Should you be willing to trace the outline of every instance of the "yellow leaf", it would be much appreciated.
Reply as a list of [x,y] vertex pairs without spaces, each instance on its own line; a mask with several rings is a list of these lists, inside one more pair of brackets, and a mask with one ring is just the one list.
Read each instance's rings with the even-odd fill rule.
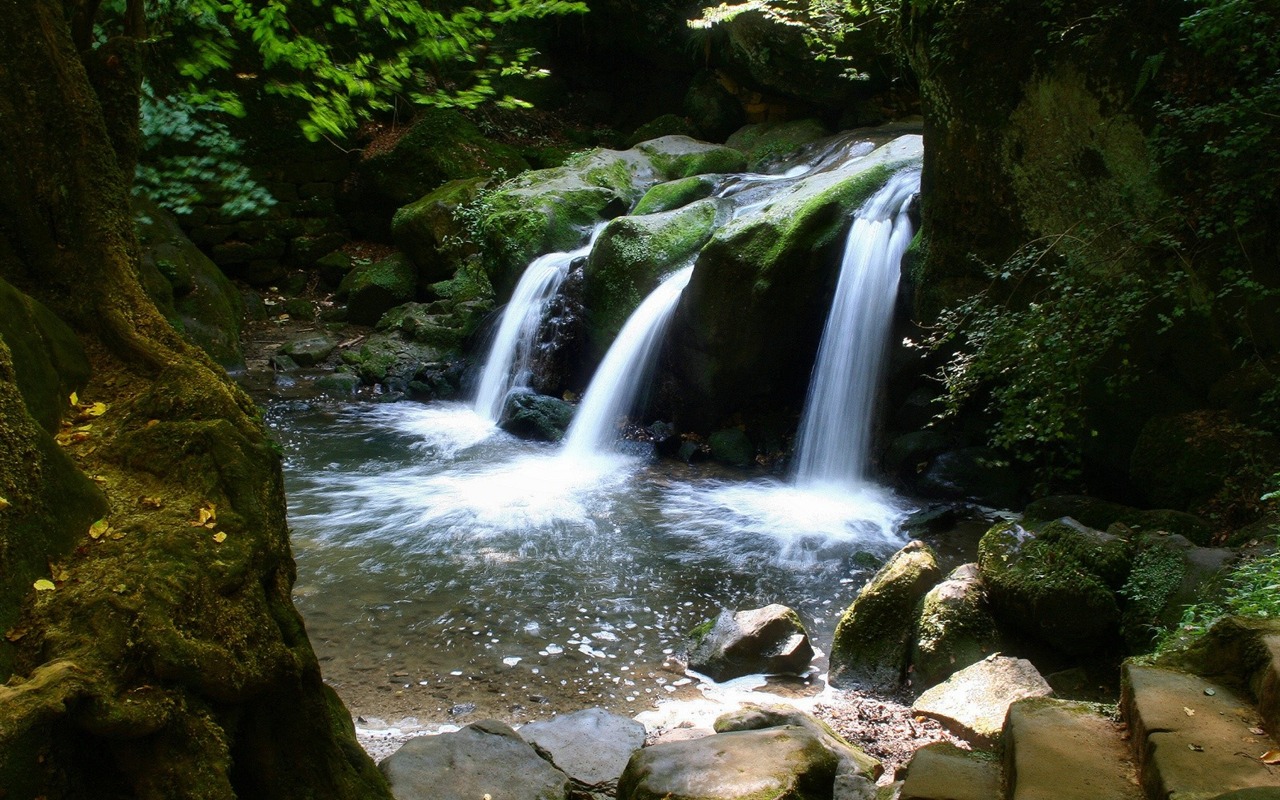
[[158,509],[162,507],[163,503],[162,499],[155,497],[143,496],[138,499],[139,504],[147,508]]
[[93,417],[99,417],[106,413],[108,406],[104,403],[100,402],[96,402],[84,412],[86,416]]
[[213,539],[216,543],[220,543],[224,542],[227,538],[227,534],[224,532],[218,532],[213,535]]
[[55,580],[60,582],[64,582],[68,580],[70,576],[68,570],[62,569],[54,576]]
[[1269,750],[1260,757],[1260,759],[1264,764],[1271,765],[1280,765],[1280,750]]
[[216,522],[216,505],[212,503],[208,503],[197,511],[197,519],[189,524],[193,526],[202,527],[212,527],[212,523]]
[[51,591],[56,588],[55,584],[51,581],[47,579],[40,579],[35,581],[33,585],[36,591]]
[[26,628],[15,628],[5,632],[5,639],[11,642],[16,642],[23,638],[28,632]]
[[113,529],[110,533],[108,538],[114,541],[118,541],[124,537],[124,533]]
[[0,510],[7,509],[12,504],[8,500],[3,497],[0,497]]
[[73,391],[69,398],[70,405],[74,406],[78,405],[79,401],[78,394]]
[[109,523],[104,519],[100,519],[93,523],[89,529],[89,535],[92,539],[96,540],[100,538],[109,531],[110,527]]
[[1183,710],[1187,717],[1191,717],[1195,716],[1196,711],[1188,707],[1184,707]]

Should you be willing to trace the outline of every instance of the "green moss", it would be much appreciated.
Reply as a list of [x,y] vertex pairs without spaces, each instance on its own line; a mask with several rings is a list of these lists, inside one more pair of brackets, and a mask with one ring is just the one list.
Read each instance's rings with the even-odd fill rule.
[[665,212],[688,205],[693,202],[708,197],[715,190],[715,181],[705,176],[698,175],[662,183],[655,186],[644,195],[631,213],[636,216]]
[[387,310],[412,300],[416,293],[418,278],[416,267],[402,254],[398,253],[376,262],[356,267],[343,280],[335,296],[347,299],[350,322],[374,326]]
[[691,629],[688,635],[692,649],[697,649],[714,628],[716,624],[716,620],[710,619],[703,622]]
[[771,162],[792,154],[805,145],[831,135],[819,120],[803,119],[793,121],[760,123],[746,126],[732,134],[726,142],[727,146],[740,150],[746,155],[749,168],[755,171]]
[[1146,650],[1152,644],[1158,629],[1160,616],[1181,584],[1186,573],[1186,565],[1182,553],[1174,548],[1163,546],[1158,542],[1147,542],[1134,558],[1129,576],[1120,593],[1126,600],[1122,621],[1123,634],[1132,651]]
[[55,432],[67,408],[67,399],[72,391],[83,390],[89,375],[89,366],[82,347],[74,333],[42,304],[0,279],[0,336],[8,347],[17,385],[29,413],[46,431]]
[[731,147],[698,142],[686,137],[666,137],[637,145],[637,149],[649,157],[655,169],[667,179],[671,180],[706,174],[744,172],[747,166],[747,161],[741,152]]

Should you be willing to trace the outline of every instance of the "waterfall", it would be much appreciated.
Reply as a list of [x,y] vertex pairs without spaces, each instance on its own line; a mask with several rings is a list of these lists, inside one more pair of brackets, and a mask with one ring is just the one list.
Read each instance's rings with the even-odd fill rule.
[[918,168],[899,172],[857,212],[845,246],[837,287],[825,325],[807,396],[796,446],[796,479],[799,486],[833,486],[847,489],[865,480],[874,406],[896,297],[901,261],[913,234],[907,212],[912,196],[919,191],[920,172]]
[[589,254],[602,225],[594,230],[587,244],[573,251],[546,254],[532,261],[522,275],[502,315],[499,327],[486,358],[474,407],[476,413],[496,423],[501,417],[506,398],[512,389],[529,386],[530,366],[539,329],[548,306],[566,277],[572,261]]
[[586,457],[610,448],[617,437],[616,424],[620,417],[629,412],[650,379],[655,358],[665,330],[683,290],[688,283],[693,269],[692,265],[677,271],[665,279],[637,308],[628,319],[599,366],[586,391],[572,423],[566,434],[564,453],[572,457]]

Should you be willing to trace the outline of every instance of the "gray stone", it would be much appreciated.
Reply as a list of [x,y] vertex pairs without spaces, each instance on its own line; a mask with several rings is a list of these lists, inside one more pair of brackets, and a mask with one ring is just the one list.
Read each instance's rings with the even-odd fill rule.
[[313,367],[327,359],[335,351],[337,344],[333,339],[323,334],[315,333],[303,335],[291,340],[283,345],[280,350],[280,354],[290,357],[300,367]]
[[317,390],[330,394],[342,397],[353,395],[362,383],[359,376],[350,372],[335,372],[317,378],[314,385]]
[[688,741],[656,745],[636,751],[619,781],[618,800],[758,800],[762,798],[787,798],[791,800],[829,800],[840,762],[814,734],[803,728],[788,727],[725,733]]
[[1099,714],[1089,704],[1040,698],[1017,701],[1010,707],[1004,734],[1004,756],[1006,771],[1017,779],[1010,800],[1138,800],[1141,796],[1127,744],[1117,724]]
[[994,800],[1000,796],[1001,775],[1000,764],[992,754],[963,750],[948,742],[937,742],[916,750],[907,767],[907,775],[899,795],[899,800]]
[[546,761],[509,726],[495,720],[484,720],[470,725],[457,732],[411,739],[379,765],[397,800],[477,800],[488,795],[495,800],[565,800],[570,784],[569,777]]
[[695,630],[691,637],[688,660],[690,668],[719,681],[756,673],[780,674],[801,674],[807,670],[814,653],[803,624],[794,610],[780,604],[772,604],[767,607],[732,613],[725,609],[714,623],[706,623]]
[[922,598],[942,577],[934,552],[920,541],[912,541],[892,557],[862,589],[836,625],[830,659],[830,679],[833,685],[844,687],[855,685],[873,689],[897,689],[908,659],[918,606]]
[[814,734],[840,760],[839,775],[857,775],[875,782],[884,772],[883,764],[851,744],[820,719],[792,707],[754,704],[747,704],[738,710],[721,715],[714,723],[716,733],[786,727],[804,728]]
[[957,735],[977,745],[991,745],[998,741],[1009,707],[1018,700],[1031,697],[1048,697],[1053,690],[1029,661],[1001,656],[992,656],[955,673],[945,681],[922,694],[911,707],[914,712],[937,720]]
[[542,722],[536,722],[523,726],[519,732],[542,756],[577,782],[589,787],[617,783],[633,752],[645,745],[645,726],[633,720],[598,708],[590,708]]

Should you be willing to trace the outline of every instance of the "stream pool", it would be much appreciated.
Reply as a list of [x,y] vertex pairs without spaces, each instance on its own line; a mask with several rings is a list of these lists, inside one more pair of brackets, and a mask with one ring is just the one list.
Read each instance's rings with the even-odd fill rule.
[[779,481],[624,454],[569,460],[555,446],[522,441],[503,433],[462,404],[388,404],[282,401],[268,407],[267,420],[285,451],[285,476],[298,577],[294,595],[327,679],[357,716],[399,724],[463,724],[488,715],[516,723],[595,705],[633,715],[668,697],[693,691],[681,668],[671,662],[688,630],[725,608],[743,609],[780,601],[800,612],[818,649],[826,649],[839,614],[874,567],[904,543],[896,528],[908,510],[906,503],[875,487],[842,496],[800,490]]

